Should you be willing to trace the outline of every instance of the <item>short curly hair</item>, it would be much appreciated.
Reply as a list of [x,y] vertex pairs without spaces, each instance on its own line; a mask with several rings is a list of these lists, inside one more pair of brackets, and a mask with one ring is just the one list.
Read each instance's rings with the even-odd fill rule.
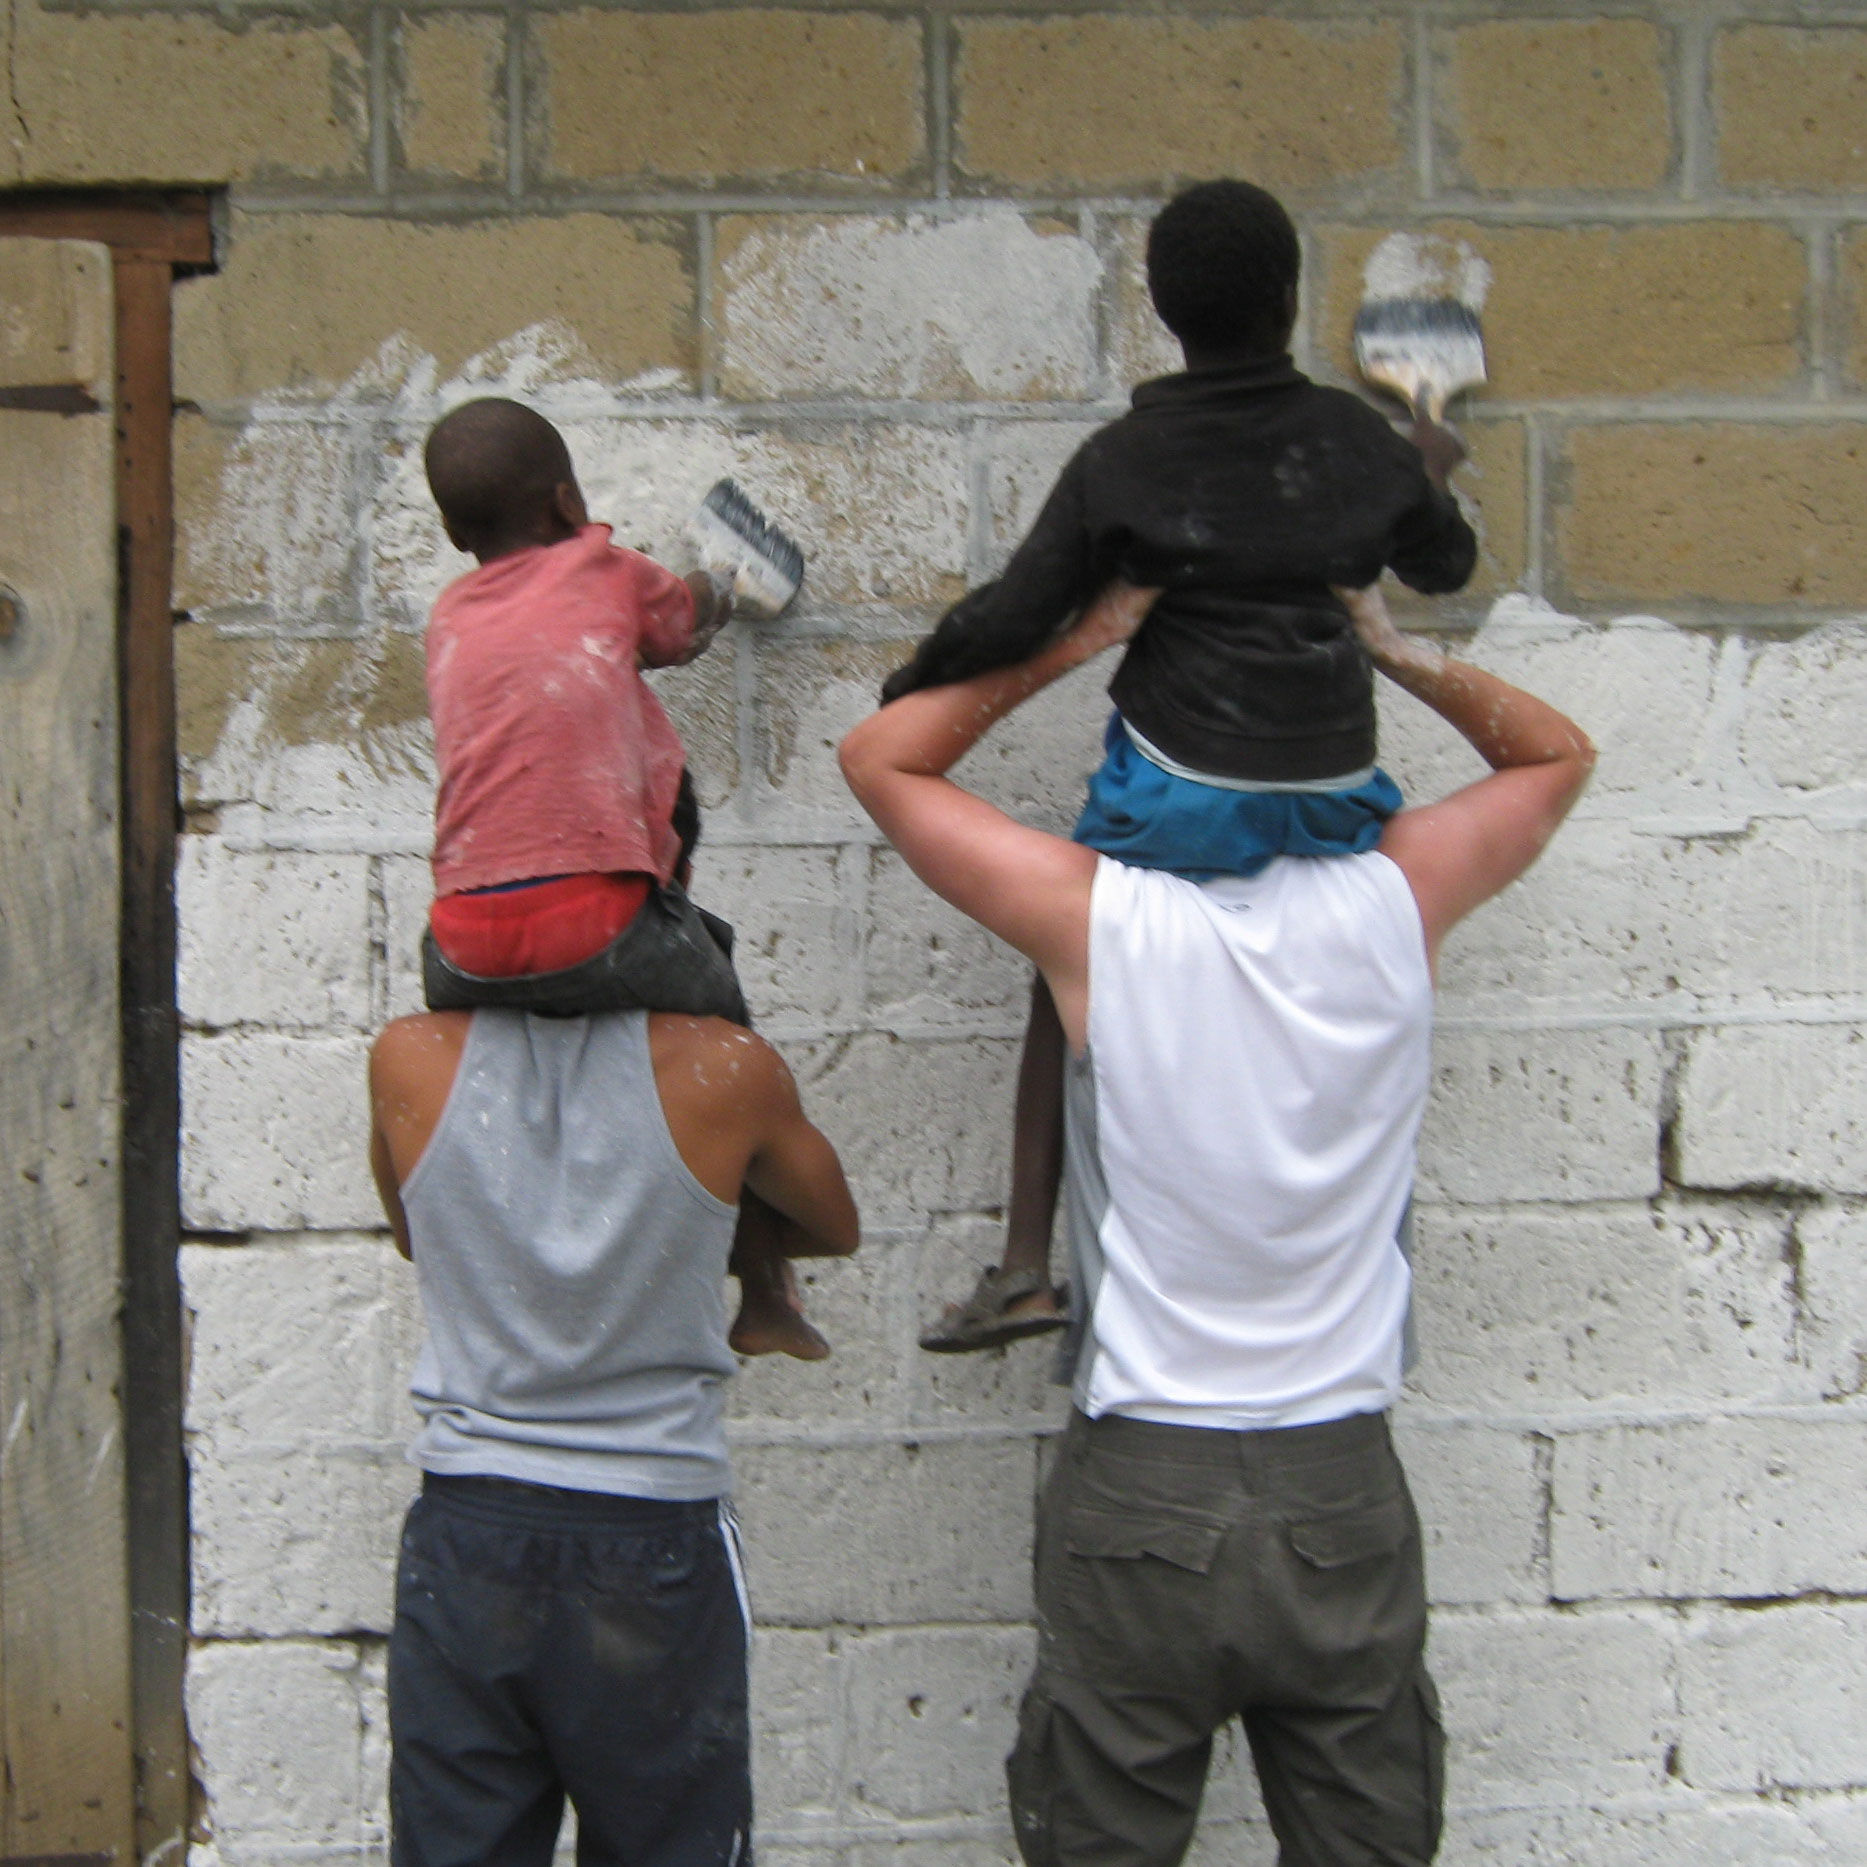
[[1291,299],[1300,273],[1300,248],[1295,225],[1281,203],[1268,192],[1244,181],[1225,179],[1196,184],[1176,196],[1160,211],[1149,229],[1146,258],[1149,293],[1162,322],[1185,344],[1212,349],[1279,349],[1288,339]]

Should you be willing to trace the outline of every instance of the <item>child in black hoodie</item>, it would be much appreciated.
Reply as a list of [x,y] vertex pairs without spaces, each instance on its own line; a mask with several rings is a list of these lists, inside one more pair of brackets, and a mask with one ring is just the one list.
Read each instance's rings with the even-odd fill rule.
[[[1386,569],[1428,595],[1462,588],[1475,564],[1476,540],[1445,484],[1463,449],[1445,428],[1422,421],[1409,442],[1357,396],[1311,383],[1289,360],[1301,253],[1294,224],[1274,196],[1241,181],[1213,181],[1179,194],[1152,223],[1146,255],[1151,298],[1185,353],[1186,371],[1139,385],[1129,413],[1096,433],[1075,454],[1001,577],[964,597],[883,687],[884,700],[1024,660],[1115,577],[1161,593],[1114,673],[1105,755],[1075,837],[1117,860],[1201,879],[1256,872],[1278,855],[1347,855],[1373,847],[1401,795],[1377,765],[1372,668],[1332,587],[1366,587]],[[1062,1033],[1039,981],[1021,1071],[1006,1254],[963,1304],[950,1305],[921,1343],[938,1353],[984,1347],[1061,1326],[1061,1295],[1048,1280],[1048,1239],[1060,1161]]]

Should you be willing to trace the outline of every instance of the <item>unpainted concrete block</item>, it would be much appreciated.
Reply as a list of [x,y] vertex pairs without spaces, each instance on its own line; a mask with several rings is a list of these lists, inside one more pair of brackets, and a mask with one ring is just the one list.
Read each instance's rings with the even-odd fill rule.
[[1416,1421],[1403,1409],[1396,1421],[1396,1440],[1422,1526],[1429,1599],[1437,1605],[1543,1601],[1547,1597],[1546,1559],[1541,1547],[1545,1489],[1536,1440],[1518,1431]]
[[1109,299],[1108,338],[1109,389],[1118,394],[1147,379],[1180,371],[1185,364],[1179,343],[1159,320],[1148,293],[1145,268],[1146,218],[1119,215],[1104,222],[1105,270]]
[[1275,18],[1237,19],[1095,14],[961,22],[955,70],[957,164],[966,176],[1037,189],[1168,191],[1176,181],[1220,174],[1248,174],[1263,185],[1307,193],[1382,177],[1402,161],[1399,118],[1405,54],[1401,30],[1388,22],[1317,25]]
[[[1483,312],[1490,395],[1537,398],[1777,390],[1800,377],[1808,268],[1806,249],[1794,232],[1764,222],[1696,219],[1690,222],[1612,227],[1512,227],[1452,221],[1429,223],[1420,234],[1469,246],[1491,271]],[[1321,349],[1347,380],[1353,380],[1351,326],[1364,290],[1363,268],[1385,227],[1323,228],[1318,237]]]
[[381,857],[378,866],[384,909],[384,949],[387,1016],[391,1018],[421,1013],[425,1008],[419,947],[433,900],[432,869],[426,858],[403,856]]
[[1659,1036],[1647,1030],[1441,1029],[1435,1037],[1433,1082],[1420,1143],[1419,1194],[1424,1199],[1474,1203],[1541,1200],[1569,1201],[1643,1197],[1658,1190],[1662,1062]]
[[891,849],[880,847],[870,854],[864,975],[868,1019],[889,1028],[934,1027],[984,1019],[1020,1025],[1028,1008],[1032,968],[1021,956],[929,890]]
[[538,17],[532,28],[542,70],[545,161],[550,174],[581,179],[709,185],[735,180],[756,185],[788,180],[841,188],[885,187],[918,172],[924,158],[920,32],[916,22],[873,14],[714,8],[687,13],[615,12],[591,8]]
[[988,1440],[840,1446],[832,1459],[815,1446],[743,1447],[737,1456],[737,1499],[747,1533],[754,1617],[768,1625],[1015,1621],[1029,1615],[1029,1556],[1035,1473],[1034,1449],[1028,1440]]
[[1551,1530],[1553,1590],[1564,1601],[1620,1596],[1688,1600],[1711,1596],[1750,1600],[1812,1592],[1861,1593],[1867,1573],[1867,1510],[1862,1503],[1867,1461],[1858,1424],[1847,1420],[1733,1418],[1609,1427],[1556,1437]]
[[1680,1648],[1681,1773],[1694,1787],[1738,1791],[1854,1786],[1867,1734],[1867,1690],[1862,1683],[1867,1660],[1867,1604],[1841,1603],[1785,1603],[1742,1611],[1713,1611],[1689,1618]]
[[754,1784],[754,1803],[760,1827],[788,1829],[801,1822],[829,1820],[839,1812],[844,1800],[848,1741],[846,1636],[815,1629],[760,1628],[755,1635],[751,1654]]
[[1715,1861],[1723,1867],[1783,1867],[1790,1862],[1817,1867],[1850,1867],[1867,1843],[1867,1818],[1855,1796],[1798,1796],[1793,1803],[1765,1795],[1740,1799],[1692,1793],[1673,1783],[1658,1797],[1611,1807],[1554,1806],[1452,1809],[1439,1861],[1446,1867],[1576,1867],[1577,1863],[1613,1862],[1618,1867],[1700,1867]]
[[1596,189],[1621,191],[1659,187],[1670,171],[1673,155],[1668,37],[1654,23],[1635,19],[1498,19],[1469,23],[1447,33],[1441,47],[1446,71],[1442,136],[1459,180],[1486,191]]
[[1029,1628],[1019,1627],[917,1629],[866,1634],[850,1640],[846,1654],[850,1715],[849,1785],[852,1802],[866,1812],[902,1820],[998,1815],[1004,1805],[1003,1759],[1015,1733],[1017,1704],[1030,1670],[1035,1645]]
[[184,1226],[215,1231],[355,1228],[372,1226],[381,1220],[367,1164],[366,1042],[365,1038],[255,1034],[185,1037],[182,1046],[182,1205]]
[[1422,1206],[1416,1213],[1417,1318],[1422,1358],[1409,1380],[1417,1392],[1444,1405],[1553,1409],[1612,1398],[1663,1401],[1779,1398],[1806,1390],[1795,1362],[1795,1317],[1787,1215],[1738,1206],[1722,1208],[1627,1206],[1560,1212],[1511,1207],[1484,1212]]
[[193,1626],[198,1635],[242,1638],[389,1632],[393,1617],[394,1578],[402,1516],[419,1485],[419,1474],[403,1460],[400,1447],[369,1450],[312,1445],[255,1456],[220,1451],[197,1461],[189,1492],[193,1546]]
[[1535,1611],[1504,1611],[1483,1615],[1441,1613],[1432,1622],[1428,1659],[1439,1686],[1449,1741],[1449,1773],[1461,1803],[1568,1802],[1657,1790],[1665,1781],[1667,1747],[1677,1733],[1671,1679],[1677,1634],[1658,1613],[1615,1610],[1567,1616]]
[[1016,546],[1030,530],[1070,456],[1096,430],[1091,423],[1043,421],[1004,424],[991,437],[988,464],[989,534],[987,575],[998,576]]
[[248,854],[232,852],[211,836],[182,838],[175,882],[179,928],[178,987],[182,1017],[193,1023],[214,1026],[261,1024],[293,1026],[366,1025],[371,1018],[367,859],[359,857],[327,857],[279,852]]
[[363,1771],[366,1675],[357,1647],[349,1643],[290,1640],[251,1644],[206,1644],[190,1654],[187,1685],[188,1720],[205,1800],[203,1817],[224,1858],[239,1859],[241,1851],[380,1845],[382,1833],[370,1831]]
[[858,940],[856,915],[840,898],[837,851],[821,847],[707,846],[703,843],[692,889],[696,900],[733,923],[737,936],[733,958],[749,1007],[760,1022],[820,1027],[833,1022],[855,999],[853,967]]
[[788,805],[824,812],[854,829],[868,822],[843,781],[836,752],[845,734],[879,706],[882,681],[913,652],[911,641],[871,643],[831,639],[787,642],[779,651],[760,654],[758,708],[763,735],[766,780]]
[[663,224],[590,214],[452,224],[309,215],[236,217],[221,270],[177,291],[175,361],[177,394],[207,402],[348,387],[390,393],[411,381],[422,391],[503,345],[506,364],[524,363],[531,386],[556,378],[630,379],[653,371],[657,387],[682,380],[693,366],[695,298],[689,259]]
[[1866,444],[1853,425],[1698,422],[1666,425],[1634,423],[1573,430],[1568,437],[1568,493],[1555,511],[1562,580],[1579,601],[1650,604],[1690,598],[1737,604],[1808,604],[1837,607],[1867,602],[1867,525],[1857,496]]
[[9,306],[9,316],[0,328],[0,369],[9,384],[81,385],[101,402],[114,397],[114,333],[110,317],[111,262],[107,253],[93,245],[67,242],[51,248],[15,240],[0,248],[0,301]]
[[1867,1190],[1867,1035],[1857,1026],[1772,1024],[1696,1030],[1689,1040],[1678,1092],[1679,1113],[1674,1135],[1678,1179],[1683,1185],[1708,1188],[1778,1187],[1843,1193]]
[[186,1425],[199,1451],[214,1460],[236,1455],[258,1458],[321,1446],[393,1446],[413,1434],[415,1423],[406,1390],[420,1325],[414,1273],[382,1234],[327,1242],[291,1241],[231,1247],[188,1245],[182,1249],[184,1300],[191,1318]]
[[1101,271],[1094,250],[1065,223],[1032,221],[1003,208],[951,218],[787,217],[727,219],[718,229],[715,295],[722,392],[743,401],[842,395],[950,401],[1080,399],[1092,392],[1096,362],[1093,299]]
[[1867,1394],[1867,1210],[1853,1202],[1829,1201],[1795,1213],[1794,1236],[1800,1300],[1799,1351],[1823,1399],[1857,1398]]
[[1732,24],[1721,30],[1714,44],[1712,102],[1718,128],[1716,155],[1719,177],[1728,186],[1760,192],[1858,189],[1867,183],[1867,137],[1862,128],[1862,101],[1867,98],[1867,30],[1847,25],[1802,28],[1776,24]]
[[491,13],[409,17],[404,21],[400,48],[402,84],[395,121],[402,160],[416,174],[479,181],[497,180],[506,152],[506,40],[503,20]]
[[8,48],[14,134],[1,157],[11,181],[71,183],[274,183],[360,179],[365,161],[365,75],[362,48],[344,28],[275,17],[264,20],[176,14],[67,13],[27,4],[15,13]]
[[813,1119],[835,1145],[869,1224],[906,1224],[929,1212],[972,1211],[1002,1202],[1006,1183],[1015,1045],[1010,1039],[934,1039],[906,1042],[872,1032],[837,1041],[786,1045]]

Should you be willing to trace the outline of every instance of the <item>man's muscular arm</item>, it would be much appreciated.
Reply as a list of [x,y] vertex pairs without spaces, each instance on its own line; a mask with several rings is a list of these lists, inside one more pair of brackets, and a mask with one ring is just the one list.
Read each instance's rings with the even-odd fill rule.
[[1452,660],[1435,647],[1407,638],[1393,625],[1377,587],[1360,591],[1338,590],[1377,669],[1445,718],[1493,767],[1491,775],[1437,803],[1404,811],[1389,823],[1379,848],[1404,870],[1419,906],[1431,956],[1456,922],[1529,869],[1583,791],[1594,768],[1595,749],[1583,730],[1552,707],[1470,663]]

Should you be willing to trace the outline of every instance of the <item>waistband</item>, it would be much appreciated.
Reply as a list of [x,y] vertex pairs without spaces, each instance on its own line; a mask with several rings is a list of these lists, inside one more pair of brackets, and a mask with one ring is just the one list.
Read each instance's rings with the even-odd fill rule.
[[433,1508],[483,1522],[540,1529],[608,1528],[651,1531],[718,1522],[723,1500],[718,1498],[686,1501],[625,1496],[486,1476],[436,1473],[424,1472],[421,1495]]
[[1072,1410],[1065,1439],[1138,1458],[1227,1470],[1278,1470],[1384,1450],[1391,1442],[1386,1412],[1358,1413],[1327,1421],[1288,1427],[1241,1430],[1167,1424],[1107,1413],[1093,1420],[1079,1410]]
[[1118,712],[1122,730],[1138,752],[1149,762],[1170,775],[1218,789],[1246,793],[1289,794],[1324,794],[1353,791],[1373,781],[1379,769],[1372,764],[1341,775],[1313,779],[1278,781],[1235,778],[1194,769],[1176,760],[1152,743]]

